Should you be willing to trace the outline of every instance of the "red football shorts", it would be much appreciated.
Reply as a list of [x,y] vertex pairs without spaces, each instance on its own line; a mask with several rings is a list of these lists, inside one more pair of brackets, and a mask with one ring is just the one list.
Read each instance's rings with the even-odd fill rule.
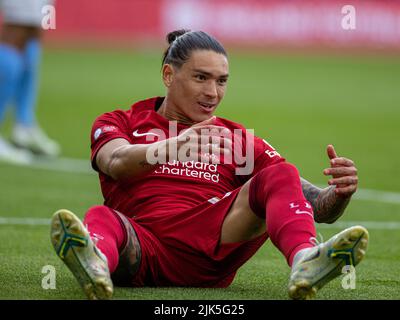
[[225,217],[228,213],[240,189],[239,187],[229,195],[215,203],[205,202],[191,209],[171,214],[172,207],[164,219],[161,214],[157,222],[146,223],[139,218],[128,218],[137,234],[141,247],[142,255],[139,268],[132,281],[131,286],[180,286],[203,287],[226,287],[230,285],[237,271],[261,246],[267,239],[267,233],[252,240],[237,243],[219,244],[222,226]]

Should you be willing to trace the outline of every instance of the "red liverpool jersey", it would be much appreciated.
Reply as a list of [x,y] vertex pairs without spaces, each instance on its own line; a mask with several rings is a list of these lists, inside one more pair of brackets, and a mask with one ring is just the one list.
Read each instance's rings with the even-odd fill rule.
[[[185,162],[173,161],[159,165],[151,172],[139,178],[127,179],[123,181],[117,181],[99,171],[101,187],[104,198],[104,204],[130,217],[134,217],[137,222],[148,226],[166,219],[178,211],[189,209],[207,201],[217,201],[233,190],[241,186],[250,178],[262,169],[268,166],[285,160],[266,141],[250,134],[246,135],[246,129],[239,124],[222,118],[217,117],[214,125],[228,128],[232,132],[242,132],[241,137],[233,139],[241,139],[243,153],[246,148],[246,143],[249,142],[254,156],[250,157],[254,167],[252,171],[245,174],[237,174],[237,169],[245,165],[233,161],[226,163],[212,164],[191,161]],[[170,122],[157,112],[164,98],[160,96],[135,103],[128,111],[118,110],[101,115],[95,120],[91,133],[92,165],[94,169],[98,171],[95,161],[96,154],[103,145],[112,139],[123,138],[133,144],[153,143],[159,139],[171,137]],[[189,127],[185,125],[177,124],[177,133]],[[166,135],[158,134],[154,132],[164,133]]]

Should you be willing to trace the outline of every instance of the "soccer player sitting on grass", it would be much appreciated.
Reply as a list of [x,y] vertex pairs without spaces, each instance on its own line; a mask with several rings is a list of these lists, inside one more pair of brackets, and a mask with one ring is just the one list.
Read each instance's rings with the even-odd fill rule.
[[[90,299],[112,298],[113,286],[160,286],[227,287],[233,280],[237,271],[259,248],[269,238],[282,253],[291,269],[288,287],[289,296],[294,299],[312,298],[318,289],[340,274],[344,265],[357,265],[364,256],[368,241],[368,231],[360,226],[354,226],[337,234],[326,242],[316,245],[315,240],[316,232],[314,222],[332,223],[340,217],[357,187],[357,172],[351,160],[337,156],[332,145],[327,148],[331,166],[323,171],[325,175],[331,175],[330,187],[319,189],[300,177],[296,167],[286,162],[266,141],[246,132],[245,128],[239,124],[213,115],[224,95],[229,72],[227,55],[221,44],[207,33],[179,30],[168,34],[169,47],[163,56],[162,77],[167,92],[165,97],[157,97],[137,102],[127,111],[118,110],[99,116],[94,123],[91,134],[92,148],[92,165],[99,175],[105,205],[90,208],[82,222],[70,211],[63,209],[54,214],[51,226],[51,241],[58,255],[72,272]],[[245,162],[240,160],[246,150]]]

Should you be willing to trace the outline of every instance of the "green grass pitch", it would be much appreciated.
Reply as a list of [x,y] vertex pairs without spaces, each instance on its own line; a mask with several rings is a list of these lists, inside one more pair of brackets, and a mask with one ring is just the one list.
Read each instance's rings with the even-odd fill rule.
[[[297,165],[303,177],[317,184],[326,184],[327,178],[321,174],[328,162],[325,152],[327,143],[334,144],[339,154],[353,159],[359,168],[360,188],[400,192],[399,146],[400,132],[398,124],[400,117],[400,62],[397,58],[385,56],[336,56],[268,54],[248,54],[232,52],[230,58],[230,79],[226,97],[216,113],[220,116],[229,118],[255,129],[257,135],[267,139],[287,160]],[[134,101],[165,93],[160,78],[160,55],[152,51],[139,53],[114,51],[68,51],[48,49],[44,53],[38,109],[38,119],[49,135],[61,143],[64,157],[89,159],[89,135],[92,122],[101,113],[119,108],[127,109]],[[0,224],[0,299],[85,299],[77,282],[55,254],[50,243],[48,226]],[[16,166],[0,163],[0,217],[49,218],[58,208],[68,208],[82,217],[90,206],[103,203],[96,174],[70,173]],[[253,258],[240,269],[232,285],[225,289],[168,288],[115,288],[115,299],[287,299],[287,285],[289,270],[282,255],[268,242]],[[400,234],[398,229],[371,228],[369,248],[365,260],[357,267],[356,290],[343,290],[340,278],[334,280],[318,293],[317,299],[400,299],[399,257]],[[354,199],[340,221],[400,222],[400,202],[383,202],[372,199]],[[53,265],[56,270],[56,290],[42,290],[42,267],[46,265]],[[326,240],[341,229],[333,225],[316,227]],[[1,132],[8,134],[11,122],[10,118]]]

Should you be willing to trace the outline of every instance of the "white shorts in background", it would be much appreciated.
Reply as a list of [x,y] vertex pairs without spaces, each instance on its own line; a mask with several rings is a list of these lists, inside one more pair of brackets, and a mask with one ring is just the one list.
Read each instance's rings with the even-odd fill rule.
[[45,15],[42,11],[42,8],[47,5],[53,5],[55,0],[0,0],[0,12],[3,18],[3,23],[13,24],[17,25],[28,26],[40,27],[42,20]]

